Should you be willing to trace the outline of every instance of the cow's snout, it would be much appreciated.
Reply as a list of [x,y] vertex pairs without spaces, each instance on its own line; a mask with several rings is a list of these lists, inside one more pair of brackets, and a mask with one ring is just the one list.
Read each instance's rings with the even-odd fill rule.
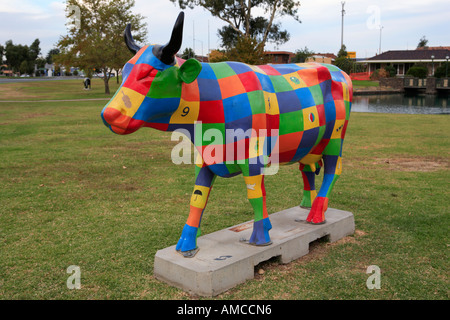
[[112,123],[113,125],[116,121],[122,114],[119,110],[112,108],[105,108],[102,113],[102,116],[105,121],[106,122],[111,125]]
[[108,107],[103,110],[102,115],[103,120],[106,126],[107,126],[114,132],[118,134],[128,134],[137,130],[136,125],[131,125],[130,123],[132,119],[126,115],[124,115],[119,109]]

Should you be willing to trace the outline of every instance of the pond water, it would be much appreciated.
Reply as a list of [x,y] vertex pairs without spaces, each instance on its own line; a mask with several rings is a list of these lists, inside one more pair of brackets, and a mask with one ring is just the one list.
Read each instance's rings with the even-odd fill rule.
[[395,94],[385,94],[383,95],[354,95],[351,112],[358,112],[383,113],[395,113],[418,114],[450,114],[450,97],[448,96],[420,94],[413,95]]

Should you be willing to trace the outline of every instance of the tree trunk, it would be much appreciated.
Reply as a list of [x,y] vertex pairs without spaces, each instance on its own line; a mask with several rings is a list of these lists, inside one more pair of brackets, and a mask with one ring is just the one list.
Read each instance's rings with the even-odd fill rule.
[[104,79],[103,77],[105,88],[105,94],[109,95],[110,94],[109,83],[109,78],[105,73],[104,75]]
[[117,69],[116,72],[116,81],[118,85],[119,83],[119,74],[121,69]]

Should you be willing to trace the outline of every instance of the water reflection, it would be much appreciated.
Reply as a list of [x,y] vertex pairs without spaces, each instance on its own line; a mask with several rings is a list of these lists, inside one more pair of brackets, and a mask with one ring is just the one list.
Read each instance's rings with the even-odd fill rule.
[[353,97],[352,112],[392,113],[423,114],[450,114],[450,99],[448,95],[447,96],[420,94],[416,95],[390,94],[384,95],[358,95]]

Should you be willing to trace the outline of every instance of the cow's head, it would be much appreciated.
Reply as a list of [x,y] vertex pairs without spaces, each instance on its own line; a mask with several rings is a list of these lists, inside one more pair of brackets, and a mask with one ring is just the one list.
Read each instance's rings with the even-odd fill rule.
[[127,48],[136,55],[125,64],[122,73],[123,82],[114,96],[104,108],[102,112],[102,118],[105,124],[114,132],[120,134],[129,134],[144,126],[150,126],[167,123],[170,116],[179,106],[181,95],[182,83],[191,83],[196,79],[201,70],[201,65],[195,58],[185,61],[180,65],[175,55],[181,47],[184,16],[181,11],[175,24],[170,41],[165,45],[149,45],[141,48],[135,42],[131,34],[131,24],[127,25],[124,35]]

